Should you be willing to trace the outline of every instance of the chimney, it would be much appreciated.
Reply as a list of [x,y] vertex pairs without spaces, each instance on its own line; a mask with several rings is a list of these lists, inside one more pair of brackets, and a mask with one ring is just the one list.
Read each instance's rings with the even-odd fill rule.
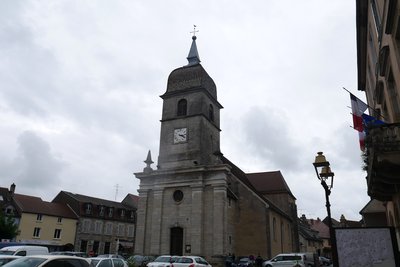
[[14,183],[10,186],[10,194],[13,195],[14,195],[16,186]]

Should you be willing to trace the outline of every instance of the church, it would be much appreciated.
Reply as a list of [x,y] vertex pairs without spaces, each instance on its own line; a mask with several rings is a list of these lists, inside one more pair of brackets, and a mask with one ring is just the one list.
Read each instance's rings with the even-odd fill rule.
[[217,89],[215,83],[200,63],[196,42],[194,34],[188,57],[188,64],[172,71],[168,78],[166,92],[161,96],[163,102],[158,162],[153,170],[150,150],[145,161],[146,165],[142,172],[135,173],[136,178],[140,180],[135,245],[135,253],[143,255],[197,255],[205,257],[211,264],[221,266],[228,255],[243,256],[258,255],[268,259],[279,253],[299,251],[298,239],[296,198],[291,192],[280,171],[247,174],[225,157],[220,149],[220,112],[223,107],[217,98]]

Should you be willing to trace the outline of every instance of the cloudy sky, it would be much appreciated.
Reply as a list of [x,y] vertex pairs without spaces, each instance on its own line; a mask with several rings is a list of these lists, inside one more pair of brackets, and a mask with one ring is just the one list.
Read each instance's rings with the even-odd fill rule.
[[221,112],[221,149],[225,156],[246,172],[281,171],[297,200],[298,212],[314,218],[326,216],[324,191],[316,177],[312,163],[318,151],[324,151],[335,174],[335,181],[331,196],[332,216],[338,219],[342,213],[347,219],[360,220],[359,212],[369,200],[361,159],[357,133],[351,128],[350,99],[345,87],[364,101],[364,93],[357,90],[355,1],[343,0],[330,1],[260,0],[239,1],[146,0],[127,1],[121,0],[32,1],[4,0],[0,5],[0,187],[8,187],[15,182],[17,193],[38,196],[50,202],[60,190],[120,201],[129,193],[137,194],[138,182],[133,173],[142,171],[148,150],[156,162],[158,154],[162,100],[159,96],[165,92],[168,75],[172,70],[187,64],[186,57],[190,49],[193,24],[197,24],[197,46],[203,66],[216,83],[219,101],[224,107]]

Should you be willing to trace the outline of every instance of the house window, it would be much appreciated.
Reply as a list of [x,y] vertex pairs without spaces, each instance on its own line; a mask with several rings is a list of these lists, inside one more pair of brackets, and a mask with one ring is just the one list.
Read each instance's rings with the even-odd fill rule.
[[40,236],[40,234],[41,228],[37,227],[34,228],[33,237],[39,238]]
[[122,219],[125,215],[125,210],[121,209],[120,214],[120,216]]
[[105,234],[108,235],[112,235],[112,223],[107,223],[106,225]]
[[95,224],[95,233],[100,234],[102,233],[102,229],[103,223],[100,221],[96,221]]
[[183,116],[187,115],[187,101],[186,99],[182,99],[178,101],[177,112],[177,116]]
[[212,121],[214,121],[214,109],[212,105],[210,103],[209,108],[209,119]]
[[379,37],[381,33],[381,20],[379,12],[377,6],[376,0],[372,0],[371,3],[373,14],[376,30],[376,32],[378,36]]
[[133,225],[129,225],[128,228],[128,237],[133,237],[134,235],[134,226]]
[[84,220],[83,225],[83,232],[88,233],[90,232],[90,221],[88,220]]
[[61,229],[55,229],[54,234],[54,239],[60,239],[61,237]]
[[14,212],[13,208],[12,207],[8,207],[5,209],[5,213],[8,214],[13,214]]
[[99,216],[104,216],[105,210],[104,212],[105,208],[104,206],[100,206],[99,209]]
[[124,230],[125,232],[125,226],[123,224],[119,224],[118,227],[118,235],[120,236],[124,236],[125,235]]
[[37,214],[37,216],[36,220],[38,221],[42,221],[42,214]]
[[85,209],[85,213],[87,214],[91,214],[92,210],[91,204],[89,203],[87,203]]
[[130,211],[130,219],[134,219],[135,217],[135,212],[134,211]]
[[58,224],[62,223],[62,217],[58,217],[57,222],[58,223],[60,223]]

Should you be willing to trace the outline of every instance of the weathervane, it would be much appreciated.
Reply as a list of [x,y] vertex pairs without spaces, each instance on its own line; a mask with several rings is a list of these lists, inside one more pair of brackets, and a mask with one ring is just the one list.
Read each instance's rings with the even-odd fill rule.
[[196,27],[196,25],[192,25],[194,26],[194,30],[191,32],[189,33],[193,33],[193,36],[195,36],[196,32],[199,32],[199,30],[196,30],[197,25]]

